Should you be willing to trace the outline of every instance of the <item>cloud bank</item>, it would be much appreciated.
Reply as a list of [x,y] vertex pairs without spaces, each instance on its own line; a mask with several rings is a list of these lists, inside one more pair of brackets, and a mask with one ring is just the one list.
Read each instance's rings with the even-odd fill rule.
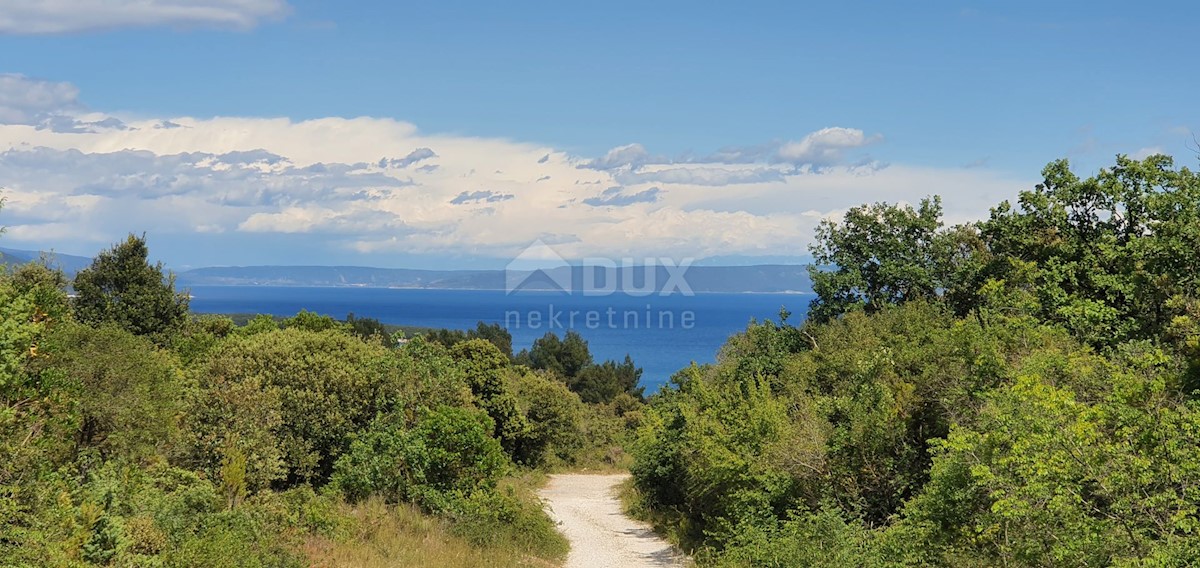
[[329,118],[295,121],[284,118],[222,117],[211,118],[114,116],[86,109],[73,85],[6,74],[0,77],[0,189],[7,199],[0,220],[9,229],[2,239],[11,246],[56,247],[63,251],[96,249],[132,231],[193,242],[237,243],[232,262],[267,263],[273,260],[255,249],[262,239],[303,239],[315,264],[350,262],[386,264],[397,255],[436,255],[511,258],[536,239],[552,245],[563,257],[628,256],[804,255],[817,222],[867,201],[914,202],[929,194],[943,194],[950,221],[985,215],[988,206],[1029,185],[985,169],[933,169],[896,164],[885,166],[865,152],[883,137],[854,128],[832,127],[753,147],[727,148],[700,158],[662,156],[632,142],[597,156],[582,156],[544,145],[510,140],[424,133],[412,124],[388,118]]
[[249,29],[266,20],[282,17],[290,10],[284,0],[0,0],[0,34],[52,34],[131,27],[171,26],[178,27],[219,27],[239,29]]

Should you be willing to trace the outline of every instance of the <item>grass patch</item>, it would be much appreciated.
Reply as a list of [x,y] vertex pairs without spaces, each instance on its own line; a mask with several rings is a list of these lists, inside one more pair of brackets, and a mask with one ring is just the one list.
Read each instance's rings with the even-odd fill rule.
[[488,549],[505,550],[526,558],[536,558],[554,565],[560,564],[566,557],[569,551],[569,543],[546,513],[541,500],[535,493],[535,488],[545,482],[545,475],[535,472],[530,472],[519,476],[502,479],[496,492],[484,494],[465,500],[458,510],[451,515],[452,523],[451,531],[476,546]]
[[527,553],[523,546],[511,546],[498,543],[481,546],[468,536],[462,536],[451,521],[427,515],[408,505],[390,506],[377,499],[370,499],[358,505],[339,503],[336,513],[343,521],[333,535],[310,535],[303,541],[302,550],[310,565],[319,568],[379,568],[399,566],[419,566],[433,568],[506,567],[512,566],[545,567],[559,566],[559,561]]

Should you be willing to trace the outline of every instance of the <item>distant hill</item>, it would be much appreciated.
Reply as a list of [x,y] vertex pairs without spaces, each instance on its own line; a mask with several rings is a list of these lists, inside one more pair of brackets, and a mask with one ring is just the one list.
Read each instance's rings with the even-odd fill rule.
[[92,258],[49,252],[45,253],[36,251],[13,249],[0,247],[0,264],[22,264],[41,259],[44,254],[50,266],[59,268],[71,278],[80,270],[89,266],[92,262]]
[[[812,291],[805,264],[766,264],[745,266],[691,266],[681,276],[664,267],[640,267],[616,269],[610,282],[599,269],[588,273],[581,266],[564,267],[543,271],[530,272],[495,270],[441,270],[397,269],[351,266],[280,266],[204,267],[178,272],[176,283],[180,287],[214,285],[270,285],[274,286],[353,287],[502,290],[510,283],[516,289],[532,291],[550,291],[568,287],[576,291],[588,289],[643,289],[660,290],[665,286],[685,285],[695,292],[730,293],[791,293]],[[46,252],[51,265],[61,268],[69,277],[91,264],[92,258]],[[21,264],[42,258],[42,252],[0,247],[0,263]]]
[[754,266],[693,266],[680,275],[664,267],[617,269],[612,275],[612,281],[607,281],[600,271],[587,272],[579,266],[565,267],[544,271],[507,273],[502,270],[436,270],[394,269],[348,266],[278,266],[210,267],[189,270],[177,274],[177,286],[226,285],[331,286],[449,289],[504,290],[509,282],[516,290],[549,291],[568,287],[577,291],[587,289],[659,289],[685,285],[695,292],[740,293],[786,293],[809,292],[812,288],[804,265],[759,265]]

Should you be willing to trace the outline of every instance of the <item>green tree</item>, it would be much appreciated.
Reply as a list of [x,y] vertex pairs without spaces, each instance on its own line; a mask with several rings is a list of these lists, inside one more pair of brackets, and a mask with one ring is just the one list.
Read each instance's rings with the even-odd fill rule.
[[379,340],[383,345],[390,346],[394,345],[394,341],[386,326],[377,319],[366,317],[357,317],[352,313],[348,313],[344,322],[349,326],[351,333],[365,340]]
[[436,343],[448,348],[452,347],[459,343],[467,340],[467,335],[465,331],[454,329],[435,329],[422,334],[430,342]]
[[1083,340],[1098,346],[1112,346],[1129,339],[1159,339],[1177,316],[1186,316],[1186,305],[1200,297],[1200,176],[1184,168],[1176,170],[1170,157],[1152,156],[1140,161],[1118,155],[1116,164],[1087,179],[1073,174],[1066,159],[1050,163],[1042,172],[1044,180],[1032,190],[1022,192],[1015,206],[1006,201],[993,209],[990,218],[979,226],[991,256],[986,270],[989,278],[1030,294],[1037,318],[1061,325]]
[[527,437],[530,425],[518,408],[516,399],[507,383],[510,360],[490,342],[480,339],[472,339],[455,344],[450,350],[451,355],[462,368],[477,405],[485,410],[494,423],[493,435],[499,440],[506,451],[515,458],[521,441]]
[[467,339],[483,339],[488,341],[497,347],[505,356],[509,358],[513,357],[512,338],[510,332],[498,323],[486,324],[480,320],[475,329],[467,331]]
[[392,416],[376,420],[370,429],[352,443],[348,452],[339,458],[334,468],[331,485],[355,502],[378,493],[392,502],[412,502],[432,511],[446,511],[456,502],[477,492],[494,490],[507,461],[498,442],[490,436],[493,425],[486,415],[470,409],[443,406],[424,414],[413,428],[407,428],[404,421]]
[[24,265],[11,274],[0,270],[0,455],[5,456],[0,461],[0,519],[8,509],[6,488],[22,486],[45,470],[54,468],[67,458],[72,448],[70,441],[76,423],[72,390],[62,374],[45,372],[46,363],[55,355],[55,345],[46,339],[69,320],[66,295],[60,287],[62,275],[34,266]]
[[189,395],[183,420],[182,447],[175,459],[180,464],[204,473],[210,479],[221,479],[221,473],[231,456],[244,462],[244,482],[248,491],[259,491],[284,478],[287,472],[283,458],[283,417],[280,387],[265,385],[259,377],[242,377],[237,369],[227,368],[220,362],[213,362],[194,373],[197,377],[197,387]]
[[174,275],[164,273],[161,262],[153,265],[148,262],[148,249],[145,237],[138,237],[131,234],[125,241],[99,253],[91,265],[77,274],[74,280],[74,287],[77,295],[74,301],[75,313],[78,320],[91,326],[113,323],[134,334],[149,336],[161,343],[166,341],[169,335],[181,329],[188,319],[188,297],[186,293],[177,293],[174,288]]
[[978,565],[1065,566],[1094,565],[1141,566],[1188,566],[1200,551],[1200,514],[1195,505],[1199,497],[1200,465],[1193,450],[1200,441],[1200,416],[1194,403],[1175,404],[1163,353],[1152,351],[1121,358],[1108,377],[1111,391],[1097,398],[1096,393],[1076,394],[1037,374],[1024,375],[993,393],[974,426],[957,428],[937,444],[930,483],[923,494],[907,506],[904,520],[894,528],[895,540],[918,540],[921,565]]
[[257,314],[243,325],[235,330],[238,335],[247,336],[273,331],[280,329],[280,325],[273,316],[262,314]]
[[[289,483],[326,480],[335,460],[346,448],[350,434],[366,427],[377,414],[389,412],[406,403],[408,383],[422,382],[417,377],[407,376],[406,362],[381,345],[363,342],[337,328],[319,332],[292,328],[232,338],[215,351],[202,369],[210,388],[229,389],[234,385],[252,385],[235,400],[226,398],[219,392],[211,393],[204,404],[208,420],[229,420],[217,410],[255,404],[255,389],[264,393],[262,401],[278,396],[280,421],[275,440],[286,464]],[[206,447],[225,442],[226,433],[216,423],[204,426]],[[255,443],[245,449],[250,459],[258,452],[265,461],[271,459]],[[244,438],[252,437],[243,428],[234,432]],[[258,423],[267,425],[271,417],[264,415]],[[441,401],[429,399],[421,402],[433,404]]]
[[48,374],[61,374],[74,393],[79,414],[79,422],[74,441],[80,450],[95,449],[103,457],[145,458],[169,447],[177,432],[177,417],[182,407],[183,381],[173,357],[146,339],[110,324],[99,328],[72,324],[59,327],[47,340],[49,349],[58,354],[49,361]]
[[303,309],[294,316],[283,320],[281,327],[285,329],[298,329],[315,332],[321,332],[329,330],[344,330],[345,326],[330,316],[322,315]]
[[595,364],[584,367],[578,375],[568,380],[567,386],[579,395],[584,402],[593,403],[610,403],[619,395],[624,393],[639,398],[643,396],[643,388],[638,385],[643,370],[635,365],[627,354],[621,363],[609,360],[599,364]]
[[942,211],[940,197],[922,199],[918,208],[880,203],[850,208],[841,223],[823,220],[818,227],[815,241],[810,248],[814,258],[814,266],[810,266],[809,271],[816,297],[810,305],[809,319],[826,321],[859,306],[872,313],[887,305],[918,299],[934,299],[945,284],[939,273],[939,233]]
[[587,343],[580,334],[572,330],[568,330],[561,340],[554,332],[548,332],[542,337],[535,340],[529,350],[523,350],[517,357],[517,362],[535,369],[552,371],[565,380],[576,377],[585,368],[594,362]]
[[511,334],[498,323],[489,324],[479,321],[474,329],[464,331],[460,330],[441,329],[433,330],[425,334],[427,339],[441,344],[447,347],[452,347],[459,343],[473,339],[482,339],[494,344],[506,357],[513,358]]

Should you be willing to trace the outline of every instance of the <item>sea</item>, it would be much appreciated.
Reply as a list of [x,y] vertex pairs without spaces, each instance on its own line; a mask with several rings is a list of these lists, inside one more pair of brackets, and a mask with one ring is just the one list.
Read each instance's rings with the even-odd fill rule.
[[813,296],[809,294],[746,294],[706,293],[635,296],[622,293],[606,295],[586,295],[581,293],[487,290],[456,290],[338,287],[209,286],[190,286],[192,312],[201,313],[293,315],[303,309],[341,319],[351,312],[357,317],[372,317],[389,324],[465,330],[476,327],[477,322],[499,323],[512,333],[514,352],[530,346],[534,340],[551,331],[561,336],[569,329],[583,335],[596,361],[629,357],[643,369],[642,383],[648,395],[662,387],[674,373],[694,363],[713,363],[720,348],[731,335],[744,330],[751,321],[778,320],[781,307],[793,312],[789,323],[799,323]]

